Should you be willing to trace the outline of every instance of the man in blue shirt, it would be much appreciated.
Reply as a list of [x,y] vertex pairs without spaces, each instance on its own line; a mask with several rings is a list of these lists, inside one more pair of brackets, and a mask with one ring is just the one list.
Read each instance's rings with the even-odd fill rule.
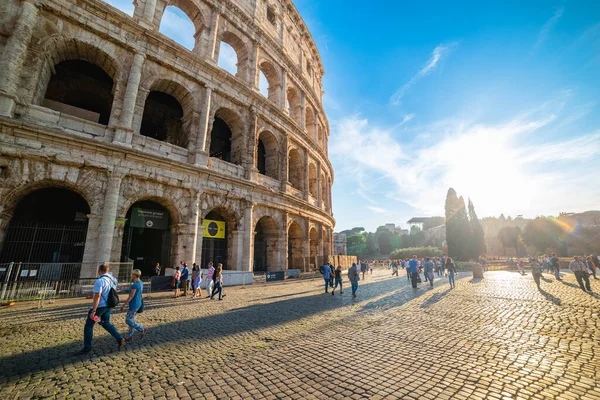
[[183,264],[183,269],[181,275],[181,284],[183,287],[183,296],[186,296],[188,291],[189,281],[189,270],[186,263]]
[[107,308],[107,300],[111,288],[117,289],[117,281],[110,273],[110,268],[107,264],[103,264],[98,267],[98,272],[99,277],[95,282],[93,290],[93,304],[88,313],[84,329],[84,346],[80,353],[81,354],[89,353],[92,348],[93,329],[96,321],[118,342],[119,350],[123,348],[125,341],[115,328],[110,322],[111,308]]
[[415,290],[417,288],[418,270],[418,263],[416,259],[418,257],[414,254],[412,258],[409,262],[409,268],[411,275],[411,280],[412,286]]
[[323,275],[323,276],[325,283],[325,293],[328,293],[329,283],[331,275],[331,268],[328,266],[330,265],[324,264],[320,269],[320,270]]

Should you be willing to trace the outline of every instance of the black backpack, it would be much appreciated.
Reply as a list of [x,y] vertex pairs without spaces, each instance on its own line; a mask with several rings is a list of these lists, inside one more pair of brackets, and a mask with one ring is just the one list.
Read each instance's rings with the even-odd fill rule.
[[107,308],[115,308],[119,303],[120,302],[119,297],[116,291],[112,286],[112,283],[115,283],[109,278],[108,278],[111,282],[111,286],[107,296],[106,299],[106,304]]
[[325,268],[324,266],[320,266],[319,269],[320,273],[323,274],[325,273]]

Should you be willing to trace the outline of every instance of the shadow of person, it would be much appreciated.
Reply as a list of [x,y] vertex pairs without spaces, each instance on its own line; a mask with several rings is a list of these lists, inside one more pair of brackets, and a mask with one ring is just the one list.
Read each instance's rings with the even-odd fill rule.
[[572,283],[567,282],[563,280],[560,280],[560,283],[564,285],[579,289],[580,288],[579,286]]
[[538,287],[539,292],[549,301],[553,302],[555,304],[560,306],[561,304],[561,299],[557,297],[556,297],[548,292],[547,292],[541,288]]
[[542,276],[541,275],[541,280],[548,283],[552,282],[552,280],[544,277]]
[[474,284],[476,284],[482,281],[483,278],[472,278],[469,282],[469,283]]

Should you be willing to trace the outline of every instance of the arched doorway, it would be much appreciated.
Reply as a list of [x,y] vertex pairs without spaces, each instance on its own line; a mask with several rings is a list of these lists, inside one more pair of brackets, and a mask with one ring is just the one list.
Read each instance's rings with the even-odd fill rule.
[[217,210],[213,210],[207,214],[202,223],[205,228],[202,243],[202,251],[201,268],[207,268],[209,262],[213,263],[215,267],[221,262],[223,265],[223,269],[227,269],[228,265],[228,240],[229,230],[227,224],[227,220],[225,216]]
[[278,227],[276,222],[272,217],[264,216],[256,224],[254,240],[254,247],[253,270],[255,272],[277,271],[281,269],[278,263],[278,255],[279,251],[278,244]]
[[0,262],[49,263],[80,263],[83,259],[86,240],[90,207],[84,198],[77,193],[64,188],[53,187],[36,190],[23,197],[16,207],[9,225],[0,257]]
[[303,269],[304,267],[303,253],[302,249],[303,233],[302,229],[297,222],[293,222],[290,226],[288,230],[288,269]]
[[180,147],[187,148],[188,142],[188,138],[183,126],[183,121],[184,111],[178,100],[169,94],[159,91],[151,91],[146,100],[140,132],[142,135],[150,137],[160,141],[164,141]]
[[318,237],[317,230],[313,227],[310,231],[309,239],[310,241],[310,257],[313,258],[318,256]]
[[257,147],[256,162],[256,166],[260,174],[268,176],[274,179],[279,179],[279,145],[275,136],[271,133],[267,131],[263,131],[259,136]]
[[302,165],[302,157],[297,149],[291,149],[289,153],[288,160],[288,182],[296,189],[303,192],[303,179],[302,175],[304,171],[303,172]]
[[123,261],[133,260],[134,268],[141,269],[143,276],[151,276],[154,272],[154,266],[159,262],[163,267],[173,267],[171,257],[171,250],[173,246],[173,239],[171,230],[172,219],[168,210],[160,204],[150,200],[138,201],[131,206],[127,213],[123,239],[122,256]]

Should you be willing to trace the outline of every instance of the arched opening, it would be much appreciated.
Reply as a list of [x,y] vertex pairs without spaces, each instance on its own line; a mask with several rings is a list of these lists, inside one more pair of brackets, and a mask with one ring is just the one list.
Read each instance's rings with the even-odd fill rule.
[[50,78],[42,105],[56,111],[106,125],[109,123],[113,99],[113,90],[114,82],[112,77],[101,68],[89,62],[80,60],[67,60],[54,65],[54,72]]
[[310,257],[313,258],[318,256],[318,235],[317,230],[313,227],[310,231],[309,237],[310,243]]
[[318,194],[317,188],[318,186],[317,178],[318,180],[317,171],[315,165],[311,163],[309,166],[309,193],[312,197],[316,199]]
[[278,228],[276,221],[270,217],[267,216],[260,218],[255,227],[254,246],[253,271],[257,272],[276,271],[281,269],[278,263],[278,255],[279,251]]
[[144,200],[135,203],[130,207],[126,215],[121,256],[123,261],[133,260],[135,268],[140,269],[144,276],[152,276],[155,266],[157,262],[164,266],[172,267],[171,251],[173,244],[172,226],[173,222],[169,210],[157,202],[149,200]]
[[302,161],[302,157],[297,149],[293,149],[289,151],[288,164],[288,178],[289,182],[292,186],[298,190],[303,191],[303,180],[302,176],[303,174]]
[[321,200],[323,203],[326,209],[328,208],[328,192],[327,185],[328,187],[327,181],[325,177],[322,173],[321,178]]
[[132,17],[133,17],[135,9],[133,2],[126,2],[107,0],[102,0],[106,3],[114,7],[128,15]]
[[301,121],[301,106],[300,97],[296,89],[291,86],[287,88],[287,101],[288,99],[287,110],[289,115],[299,126]]
[[268,98],[271,102],[277,103],[279,98],[279,92],[280,88],[279,79],[279,74],[276,68],[270,63],[266,61],[262,61],[259,66],[259,89],[264,96]]
[[220,44],[219,52],[218,65],[221,68],[235,76],[238,74],[238,58],[237,54],[235,50],[231,45],[226,42],[222,41]]
[[212,262],[216,268],[219,263],[223,264],[223,269],[228,269],[228,245],[230,230],[227,219],[225,214],[216,209],[207,214],[202,223],[205,228],[202,243],[202,253],[201,268],[208,268],[208,264]]
[[242,122],[240,117],[232,111],[227,109],[221,109],[216,112],[211,132],[210,151],[210,156],[215,158],[235,164],[240,165],[242,161],[242,153],[243,149],[242,136]]
[[320,147],[324,148],[324,142],[323,129],[321,124],[318,124],[318,143]]
[[292,222],[288,230],[288,269],[304,269],[304,263],[302,247],[303,239],[303,232],[301,226],[296,222]]
[[16,207],[9,225],[0,257],[0,262],[47,263],[78,263],[82,261],[85,248],[90,207],[84,198],[77,193],[64,188],[52,187],[33,191],[21,199]]
[[313,107],[306,107],[306,128],[308,136],[313,140],[316,140],[315,131],[315,114],[312,108]]
[[170,1],[171,4],[164,9],[160,22],[159,32],[170,38],[181,45],[193,51],[199,44],[198,38],[200,37],[200,33],[203,26],[203,18],[199,11],[192,2],[184,0],[179,1]]
[[182,107],[178,101],[172,96],[166,93],[158,91],[151,91],[146,99],[140,133],[145,136],[170,143],[180,147],[187,148],[188,144],[188,136],[184,131],[184,125],[183,120],[184,112]]
[[279,179],[279,145],[274,135],[270,132],[264,131],[259,136],[257,148],[257,156],[256,166],[260,173],[275,179]]

